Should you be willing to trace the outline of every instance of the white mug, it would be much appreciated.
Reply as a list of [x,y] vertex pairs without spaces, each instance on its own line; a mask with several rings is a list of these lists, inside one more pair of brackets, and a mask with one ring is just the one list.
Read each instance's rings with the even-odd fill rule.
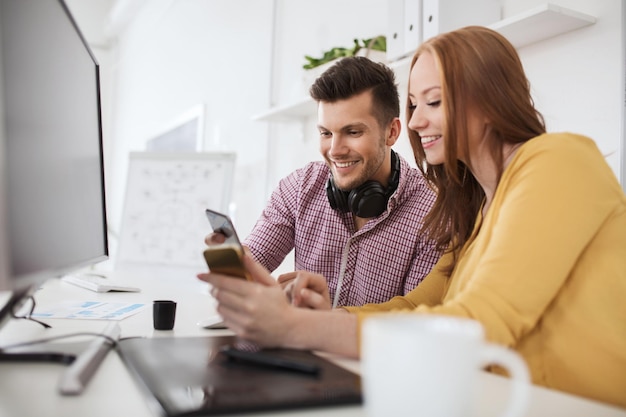
[[523,416],[527,410],[529,394],[529,375],[525,362],[516,352],[497,345],[485,342],[483,327],[478,321],[450,316],[388,313],[368,318],[363,323],[361,344],[361,358],[364,404],[368,417],[396,416],[453,417],[467,417],[475,414],[475,401],[478,394],[474,389],[479,382],[481,369],[490,364],[502,366],[507,370],[512,380],[512,392],[506,408],[501,416],[512,417]]

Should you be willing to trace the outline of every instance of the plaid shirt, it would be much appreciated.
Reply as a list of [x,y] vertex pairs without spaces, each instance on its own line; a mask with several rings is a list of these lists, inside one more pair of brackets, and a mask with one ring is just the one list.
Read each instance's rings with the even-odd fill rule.
[[352,214],[333,210],[329,205],[325,188],[330,172],[325,162],[312,162],[283,178],[271,196],[268,204],[244,243],[249,247],[254,258],[271,271],[277,268],[291,250],[295,249],[295,270],[305,270],[323,275],[327,278],[331,301],[335,300],[337,306],[351,305],[355,306],[386,301],[397,295],[404,295],[416,287],[429,272],[440,256],[433,243],[418,233],[424,216],[430,210],[435,198],[434,192],[429,188],[421,172],[411,167],[399,154],[401,162],[400,180],[397,189],[389,200],[387,210],[377,217],[371,219],[357,232]]

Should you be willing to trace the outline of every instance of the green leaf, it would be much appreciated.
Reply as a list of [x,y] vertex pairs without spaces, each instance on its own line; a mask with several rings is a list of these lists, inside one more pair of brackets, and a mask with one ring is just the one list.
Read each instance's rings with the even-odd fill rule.
[[319,66],[339,58],[357,55],[360,49],[370,47],[371,50],[386,51],[386,37],[381,35],[377,37],[368,39],[353,39],[353,48],[337,47],[332,48],[329,50],[324,52],[321,58],[316,58],[306,55],[304,60],[309,61],[303,65],[303,69],[311,69]]

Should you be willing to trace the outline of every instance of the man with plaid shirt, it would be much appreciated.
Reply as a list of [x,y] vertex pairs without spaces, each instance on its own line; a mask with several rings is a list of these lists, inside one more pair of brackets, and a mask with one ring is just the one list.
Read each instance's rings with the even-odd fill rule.
[[[387,67],[362,57],[342,58],[318,78],[309,91],[318,104],[318,128],[320,140],[320,152],[325,161],[311,162],[281,180],[249,236],[243,242],[254,258],[271,271],[276,269],[291,251],[295,250],[295,270],[277,278],[286,287],[300,269],[322,275],[326,278],[333,306],[358,305],[387,301],[394,296],[406,294],[419,284],[440,257],[435,245],[420,233],[423,218],[429,211],[436,197],[421,173],[392,150],[401,130],[398,92],[393,71]],[[207,244],[218,242],[213,234],[206,237]]]

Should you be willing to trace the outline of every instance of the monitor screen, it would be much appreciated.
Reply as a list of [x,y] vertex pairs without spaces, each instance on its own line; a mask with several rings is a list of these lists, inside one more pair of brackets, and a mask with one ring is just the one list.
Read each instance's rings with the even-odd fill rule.
[[0,290],[18,291],[27,287],[37,286],[47,279],[105,259],[108,255],[104,186],[101,116],[98,64],[66,6],[61,0],[0,0],[0,228]]

